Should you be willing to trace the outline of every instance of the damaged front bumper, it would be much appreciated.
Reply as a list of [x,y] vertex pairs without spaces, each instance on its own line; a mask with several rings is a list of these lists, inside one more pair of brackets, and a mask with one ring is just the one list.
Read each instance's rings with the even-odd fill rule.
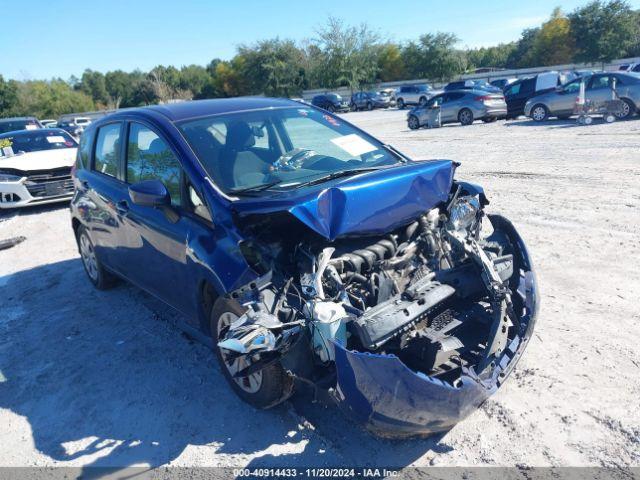
[[517,293],[522,299],[523,308],[518,314],[521,327],[517,335],[510,341],[493,368],[487,369],[480,377],[472,369],[464,369],[456,386],[411,370],[394,355],[382,355],[348,350],[334,341],[337,378],[335,398],[348,415],[376,435],[388,437],[404,437],[430,434],[448,430],[475,410],[491,395],[496,391],[509,374],[521,356],[532,334],[538,308],[538,296],[535,275],[525,244],[511,223],[502,216],[490,215],[491,223],[506,233],[515,247],[514,258],[518,259],[519,277]]

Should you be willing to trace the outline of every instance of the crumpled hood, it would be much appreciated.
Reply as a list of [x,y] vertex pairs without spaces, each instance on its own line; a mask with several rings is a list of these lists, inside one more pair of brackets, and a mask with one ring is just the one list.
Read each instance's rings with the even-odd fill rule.
[[240,216],[287,211],[317,233],[330,240],[344,235],[367,234],[382,234],[407,223],[422,213],[447,200],[452,184],[456,164],[449,160],[433,160],[406,164],[365,173],[325,184],[278,193],[273,195],[242,199],[234,202],[233,207]]

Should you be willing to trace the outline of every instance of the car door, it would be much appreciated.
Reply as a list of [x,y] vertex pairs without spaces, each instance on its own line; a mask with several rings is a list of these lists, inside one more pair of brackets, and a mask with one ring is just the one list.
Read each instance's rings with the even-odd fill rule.
[[552,115],[568,115],[573,113],[576,102],[580,92],[580,85],[583,79],[579,78],[564,85],[561,91],[549,94],[549,104],[547,105]]
[[462,100],[465,96],[465,94],[461,92],[449,92],[444,94],[441,107],[441,121],[446,122],[457,121],[458,113],[463,107]]
[[607,74],[601,75],[593,75],[588,82],[586,90],[586,98],[597,105],[613,98],[613,75]]
[[124,123],[120,121],[103,124],[97,130],[92,151],[92,159],[90,167],[84,174],[79,187],[84,190],[83,194],[86,199],[83,203],[81,212],[84,223],[88,228],[98,256],[107,267],[119,273],[121,267],[121,259],[117,253],[122,240],[122,226],[117,209],[118,203],[127,198],[127,192],[122,180],[123,176],[122,166],[123,138]]
[[147,180],[159,180],[165,185],[171,197],[171,207],[157,208],[134,204],[129,197],[117,206],[123,226],[121,257],[125,265],[126,276],[131,281],[176,308],[186,313],[190,313],[192,302],[191,293],[188,288],[187,253],[186,247],[189,233],[189,220],[182,214],[187,201],[183,191],[184,173],[178,157],[168,141],[149,125],[136,121],[129,121],[127,127],[127,140],[125,162],[126,168],[125,181],[127,185]]
[[532,78],[524,79],[521,83],[517,92],[512,98],[510,106],[508,103],[509,114],[515,116],[524,114],[524,107],[526,103],[531,97],[535,95],[536,81],[535,77]]

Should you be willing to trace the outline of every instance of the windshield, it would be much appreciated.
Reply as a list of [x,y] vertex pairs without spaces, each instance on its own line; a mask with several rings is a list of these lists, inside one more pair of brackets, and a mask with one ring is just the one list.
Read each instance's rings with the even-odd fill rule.
[[26,130],[30,130],[40,128],[34,120],[22,119],[20,120],[14,120],[4,121],[0,120],[0,134],[13,131]]
[[317,181],[328,175],[365,168],[379,167],[396,164],[403,160],[376,140],[339,119],[315,109],[294,107],[283,109],[269,109],[212,116],[207,118],[182,122],[179,127],[207,172],[221,189],[229,193],[249,188],[256,189],[261,188],[286,189]]
[[340,95],[336,94],[327,94],[327,98],[334,101],[338,101],[338,102],[342,101],[342,97]]
[[77,143],[65,132],[46,129],[39,129],[39,130],[19,132],[12,135],[4,135],[0,136],[0,144],[2,144],[2,156],[9,156],[17,154],[22,152],[26,153],[38,151],[69,148],[73,148],[77,147]]

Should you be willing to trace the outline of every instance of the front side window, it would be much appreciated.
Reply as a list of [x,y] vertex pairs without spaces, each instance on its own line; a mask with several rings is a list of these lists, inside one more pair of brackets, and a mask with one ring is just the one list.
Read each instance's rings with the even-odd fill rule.
[[129,128],[127,151],[127,170],[126,180],[129,184],[147,180],[159,180],[165,185],[170,194],[172,205],[180,205],[180,192],[181,170],[180,163],[166,143],[154,132],[145,126],[132,121]]
[[110,176],[117,177],[118,169],[120,162],[120,149],[121,145],[120,138],[121,123],[115,123],[109,124],[99,128],[96,143],[94,169],[99,172]]
[[564,86],[563,91],[566,93],[578,93],[580,89],[580,85],[582,81],[582,79],[578,79],[569,83]]
[[[178,125],[205,169],[220,188],[229,193],[259,187],[279,189],[297,188],[333,173],[395,164],[401,161],[400,157],[388,151],[381,143],[342,121],[315,109],[294,107],[282,109],[269,109],[212,116],[208,118],[186,121]],[[225,125],[223,139],[219,133],[221,123]],[[262,138],[272,136],[266,147]],[[265,136],[260,138],[257,125]]]
[[507,95],[516,95],[520,92],[521,84],[520,82],[509,87],[508,88],[505,93]]
[[597,77],[593,77],[591,83],[590,88],[591,90],[602,89],[610,88],[611,77],[607,76],[599,76]]

